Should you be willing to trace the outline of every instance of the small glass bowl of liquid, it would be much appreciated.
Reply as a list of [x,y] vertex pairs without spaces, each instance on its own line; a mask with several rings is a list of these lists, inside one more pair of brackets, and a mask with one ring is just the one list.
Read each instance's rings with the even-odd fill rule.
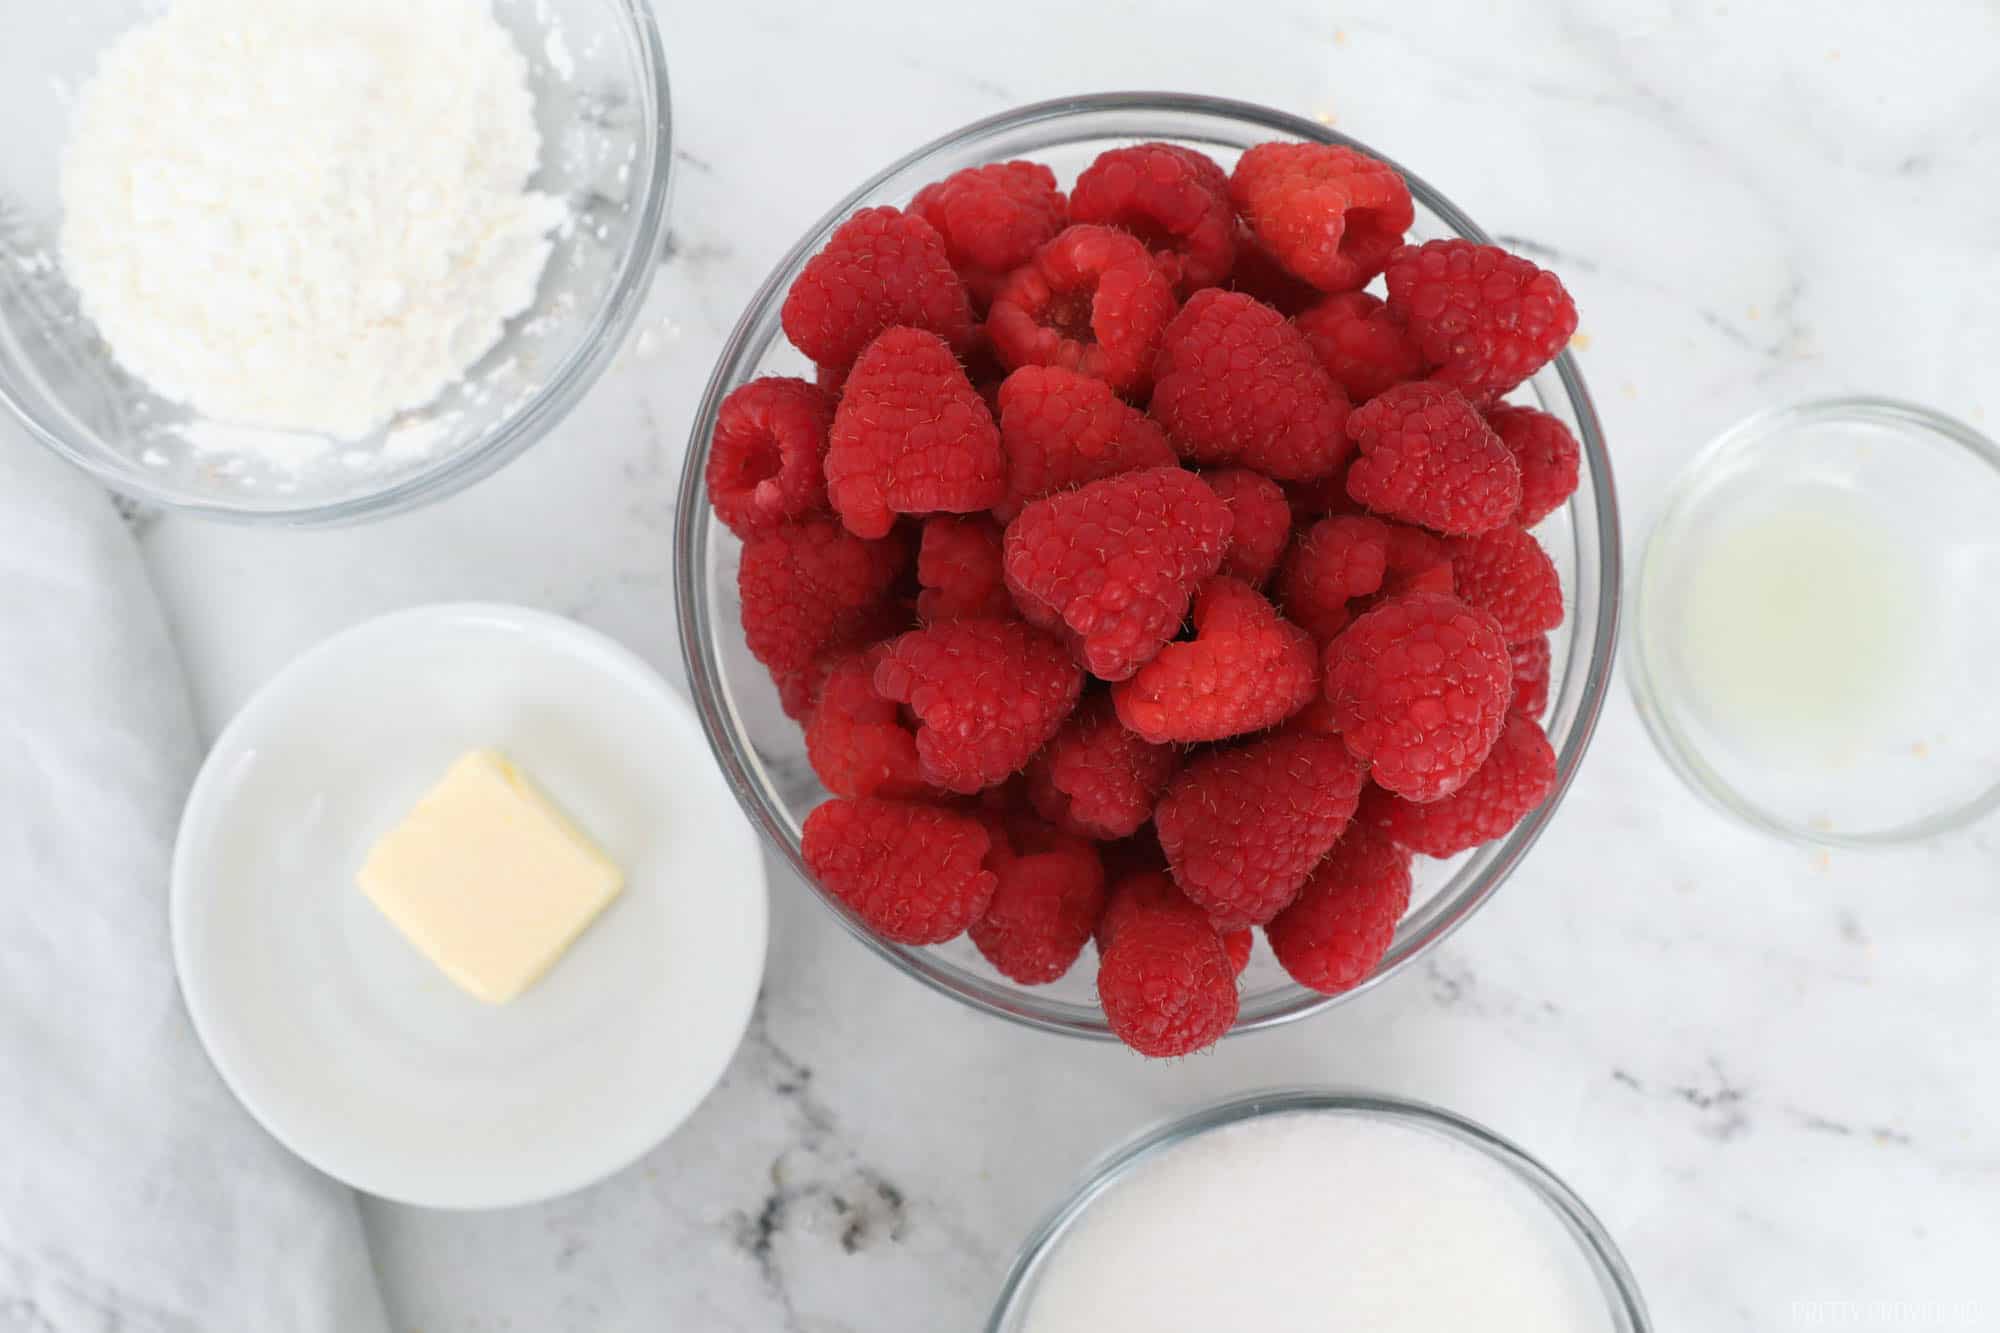
[[1915,405],[1858,397],[1809,403],[1756,415],[1725,432],[1682,474],[1648,543],[1638,576],[1630,667],[1637,707],[1664,755],[1689,785],[1717,804],[1767,831],[1818,845],[1877,845],[1920,838],[1968,823],[2000,804],[2000,448],[1970,427]]

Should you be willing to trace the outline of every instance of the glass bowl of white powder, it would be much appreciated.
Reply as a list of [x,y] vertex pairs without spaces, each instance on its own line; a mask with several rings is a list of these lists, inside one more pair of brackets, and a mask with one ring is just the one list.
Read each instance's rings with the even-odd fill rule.
[[218,517],[297,524],[355,521],[435,500],[495,470],[552,429],[607,366],[637,314],[663,247],[670,155],[668,88],[661,41],[646,0],[81,0],[23,9],[0,47],[0,122],[38,129],[10,136],[0,160],[0,400],[47,446],[132,498]]
[[1269,1333],[1318,1333],[1329,1328],[1398,1333],[1477,1328],[1486,1333],[1648,1333],[1652,1326],[1635,1280],[1603,1224],[1561,1180],[1520,1148],[1468,1119],[1428,1105],[1362,1093],[1298,1089],[1253,1094],[1206,1109],[1148,1132],[1103,1160],[1030,1237],[1004,1284],[986,1333],[1173,1333],[1177,1330],[1241,1329]]

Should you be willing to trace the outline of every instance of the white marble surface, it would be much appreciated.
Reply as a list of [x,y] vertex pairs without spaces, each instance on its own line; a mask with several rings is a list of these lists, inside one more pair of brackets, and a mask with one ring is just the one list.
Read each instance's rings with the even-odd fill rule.
[[[1993,826],[1895,855],[1820,854],[1768,842],[1709,813],[1657,761],[1621,688],[1561,818],[1505,892],[1427,966],[1333,1014],[1166,1066],[997,1024],[930,994],[869,957],[774,867],[775,939],[763,1008],[726,1083],[676,1138],[616,1180],[547,1206],[473,1217],[369,1206],[374,1255],[401,1331],[793,1330],[898,1333],[978,1327],[1019,1238],[1095,1154],[1154,1118],[1248,1086],[1330,1080],[1434,1099],[1483,1120],[1539,1153],[1594,1204],[1623,1245],[1664,1329],[2000,1328],[2000,1138],[1989,1109],[2000,1097],[2000,856]],[[1223,93],[1325,118],[1414,165],[1484,223],[1563,272],[1583,309],[1579,354],[1613,440],[1633,550],[1672,471],[1713,432],[1753,408],[1819,393],[1867,390],[1912,397],[1977,423],[2000,406],[2000,83],[1991,76],[2000,23],[1990,5],[1395,3],[1178,4],[844,5],[664,4],[679,135],[673,248],[634,343],[563,429],[498,477],[425,512],[354,530],[298,534],[153,520],[144,542],[211,732],[281,663],[323,635],[378,612],[435,598],[494,597],[555,609],[622,637],[678,681],[667,542],[687,424],[717,348],[750,290],[799,230],[860,176],[943,129],[1015,104],[1064,92],[1145,86]]]

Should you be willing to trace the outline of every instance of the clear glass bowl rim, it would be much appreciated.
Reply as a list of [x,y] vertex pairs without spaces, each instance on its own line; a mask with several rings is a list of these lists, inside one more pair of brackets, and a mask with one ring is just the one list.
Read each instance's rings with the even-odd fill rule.
[[[915,149],[865,180],[824,214],[776,264],[747,304],[718,357],[691,429],[676,510],[674,543],[677,622],[689,687],[712,752],[747,814],[818,900],[864,946],[922,984],[984,1012],[1030,1028],[1101,1041],[1117,1040],[1101,1020],[1090,1024],[1048,1012],[1023,990],[1008,988],[1016,1002],[1004,1003],[918,964],[868,929],[818,888],[780,814],[772,808],[742,757],[748,743],[738,732],[723,694],[704,589],[709,512],[702,491],[708,440],[721,400],[734,385],[757,323],[783,299],[782,279],[811,252],[816,240],[896,176],[938,155],[1040,122],[1107,113],[1176,114],[1230,119],[1292,138],[1346,146],[1386,161],[1403,175],[1417,201],[1465,238],[1491,244],[1485,231],[1420,177],[1373,149],[1314,121],[1246,102],[1193,94],[1129,91],[1071,96],[1027,105],[977,121]],[[1496,859],[1397,954],[1356,987],[1327,996],[1301,988],[1289,1003],[1238,1021],[1227,1037],[1279,1026],[1356,998],[1418,961],[1466,922],[1497,890],[1540,837],[1567,791],[1596,728],[1606,698],[1617,644],[1623,578],[1620,524],[1611,466],[1595,409],[1568,350],[1551,363],[1575,416],[1597,520],[1597,617],[1574,630],[1576,643],[1588,646],[1577,718],[1557,751],[1557,784],[1547,801],[1500,845]]]
[[1081,1183],[1032,1230],[1006,1276],[985,1333],[1002,1333],[1060,1237],[1100,1198],[1142,1164],[1195,1137],[1226,1126],[1272,1115],[1324,1112],[1359,1115],[1439,1131],[1486,1154],[1526,1183],[1568,1226],[1605,1291],[1610,1314],[1623,1321],[1617,1333],[1650,1333],[1652,1324],[1635,1278],[1607,1229],[1577,1194],[1540,1161],[1516,1144],[1469,1118],[1427,1103],[1368,1092],[1325,1087],[1287,1087],[1244,1093],[1155,1125],[1105,1155],[1085,1171]]
[[184,497],[148,488],[131,473],[112,468],[47,427],[1,388],[0,404],[32,437],[115,492],[172,511],[238,523],[303,527],[347,524],[405,511],[447,496],[499,470],[561,421],[608,366],[636,319],[658,267],[666,223],[672,165],[671,100],[663,42],[649,0],[610,0],[639,49],[653,148],[635,211],[632,241],[600,305],[572,352],[516,412],[476,445],[452,454],[379,490],[325,503],[254,507]]

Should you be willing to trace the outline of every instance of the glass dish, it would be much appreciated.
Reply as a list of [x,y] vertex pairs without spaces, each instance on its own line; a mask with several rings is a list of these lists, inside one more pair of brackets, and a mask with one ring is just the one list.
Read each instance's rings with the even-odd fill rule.
[[[735,581],[740,543],[712,515],[702,475],[719,404],[735,386],[765,373],[812,376],[812,367],[781,338],[778,311],[792,280],[840,222],[861,206],[905,203],[922,186],[966,166],[1026,156],[1050,164],[1065,187],[1098,152],[1124,142],[1165,139],[1202,149],[1228,165],[1250,144],[1278,138],[1359,145],[1311,121],[1245,103],[1173,94],[1113,93],[1035,104],[973,124],[912,153],[861,184],[804,235],[760,287],[725,345],[693,427],[676,513],[676,603],[691,688],[713,749],[749,816],[810,885],[799,847],[801,821],[824,794],[811,770],[798,729],[781,712],[774,688],[743,642]],[[1509,836],[1450,862],[1419,861],[1416,896],[1385,960],[1360,986],[1339,996],[1323,996],[1292,983],[1260,947],[1245,975],[1237,1033],[1290,1021],[1349,999],[1407,967],[1455,930],[1497,890],[1546,828],[1587,747],[1604,699],[1614,646],[1620,581],[1619,531],[1612,479],[1597,418],[1577,369],[1566,352],[1527,385],[1528,397],[1569,424],[1583,446],[1583,480],[1575,499],[1537,529],[1562,575],[1569,616],[1553,637],[1552,705],[1545,721],[1559,760],[1557,791]],[[1025,988],[999,977],[965,940],[927,950],[881,941],[835,899],[819,895],[850,931],[884,960],[939,991],[988,1013],[1056,1033],[1109,1039],[1087,961],[1051,987]],[[1416,237],[1487,237],[1474,223],[1421,179],[1405,172],[1417,202]]]
[[275,468],[257,452],[228,449],[229,427],[200,427],[188,410],[159,398],[118,367],[83,314],[56,258],[59,167],[74,95],[109,42],[159,9],[143,0],[74,0],[66,4],[23,7],[0,46],[0,121],[41,131],[10,135],[0,162],[0,400],[46,445],[118,491],[144,502],[216,517],[297,525],[348,521],[406,509],[456,491],[512,459],[560,421],[607,365],[640,309],[663,245],[671,151],[667,81],[662,44],[647,0],[495,0],[494,10],[527,61],[542,141],[542,167],[532,186],[567,200],[573,220],[558,236],[532,305],[509,322],[502,340],[463,379],[426,407],[401,414],[386,430],[352,443],[297,437],[312,462]]

